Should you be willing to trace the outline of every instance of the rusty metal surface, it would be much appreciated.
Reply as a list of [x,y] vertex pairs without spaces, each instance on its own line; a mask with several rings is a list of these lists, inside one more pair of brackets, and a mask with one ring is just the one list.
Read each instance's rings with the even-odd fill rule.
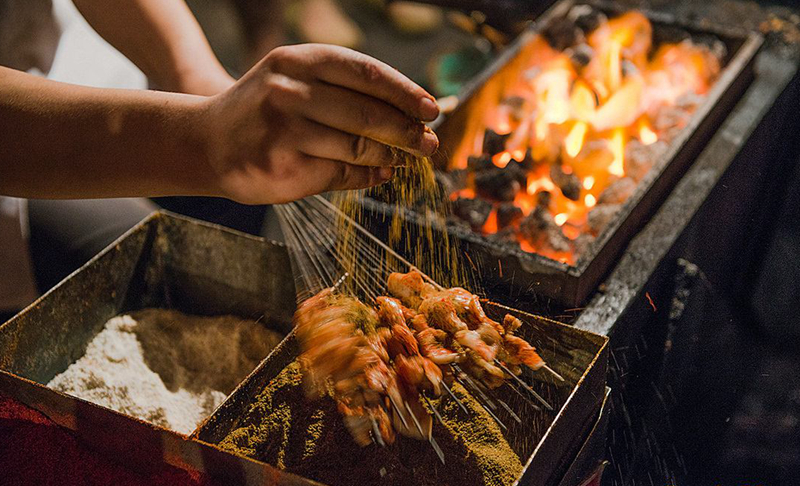
[[[762,44],[761,35],[735,29],[693,24],[668,15],[644,11],[658,29],[659,25],[679,26],[694,34],[714,34],[727,45],[728,59],[719,77],[703,102],[693,114],[686,128],[671,143],[669,149],[655,165],[600,235],[592,243],[573,266],[502,244],[495,243],[480,235],[462,228],[450,227],[445,229],[461,243],[463,249],[481,270],[481,278],[501,293],[534,294],[551,298],[567,306],[579,306],[591,296],[600,282],[614,266],[616,259],[681,177],[753,80],[753,61]],[[536,33],[564,16],[571,6],[581,2],[563,0],[555,5],[537,21],[491,66],[466,88],[455,111],[436,122],[436,129],[441,141],[441,154],[449,154],[464,137],[474,136],[478,126],[474,112],[489,101],[500,99],[504,88],[503,80],[513,78],[521,69],[527,56],[533,54],[526,49]],[[371,219],[368,224],[373,231],[385,231],[386,222],[394,211],[393,206],[367,198],[363,204]],[[608,13],[616,10],[609,2],[593,2]],[[417,218],[413,212],[407,211],[405,216],[413,230]],[[448,160],[441,158],[435,161],[438,168],[446,167]]]
[[[497,414],[509,427],[505,435],[513,449],[522,457],[526,467],[517,484],[548,485],[557,483],[564,471],[562,465],[569,464],[591,428],[604,397],[608,354],[605,339],[553,321],[510,309],[493,303],[484,302],[487,315],[496,318],[510,312],[523,320],[524,324],[520,331],[521,336],[532,342],[545,360],[567,380],[565,384],[555,383],[542,374],[534,374],[531,385],[556,407],[556,414],[533,410],[511,390],[499,389],[498,394],[523,417],[523,424],[518,424],[502,411]],[[193,436],[203,442],[218,443],[238,426],[240,420],[261,390],[291,362],[297,357],[299,350],[292,334],[262,364],[245,385],[239,388]]]

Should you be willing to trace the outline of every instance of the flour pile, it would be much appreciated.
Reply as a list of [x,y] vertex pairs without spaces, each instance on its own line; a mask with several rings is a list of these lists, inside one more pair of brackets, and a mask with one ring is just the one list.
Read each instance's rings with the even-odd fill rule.
[[48,386],[60,391],[184,434],[190,434],[258,364],[282,339],[281,335],[255,322],[230,316],[200,317],[187,315],[172,310],[147,309],[112,318],[89,344],[85,355],[51,380]]

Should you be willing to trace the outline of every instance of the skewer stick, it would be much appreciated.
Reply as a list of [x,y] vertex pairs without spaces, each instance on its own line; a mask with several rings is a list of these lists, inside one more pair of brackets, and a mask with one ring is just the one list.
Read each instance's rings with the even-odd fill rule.
[[536,392],[523,380],[514,374],[504,365],[497,359],[495,359],[494,362],[509,375],[529,393],[541,403],[542,403],[548,411],[553,411],[553,407]]
[[561,375],[547,365],[545,363],[542,367],[542,368],[552,374],[557,380],[561,382],[565,382],[565,380]]
[[524,394],[517,388],[510,383],[506,381],[506,385],[516,393],[530,406],[539,412],[541,409],[541,407],[535,403],[531,401],[528,395]]
[[459,406],[464,412],[468,414],[469,412],[465,405],[458,399],[448,385],[447,385],[443,382],[442,381],[442,385],[451,397]]
[[432,402],[426,395],[422,395],[423,398],[427,404],[431,409],[434,415],[440,423],[444,423],[444,419],[443,418],[440,414],[437,409]]
[[376,443],[382,447],[386,445],[383,439],[379,428],[377,422],[371,412],[369,416],[373,431],[373,435]]
[[502,400],[500,399],[496,399],[500,404],[506,411],[516,422],[521,424],[522,422],[519,416],[511,409],[509,405]]
[[443,465],[444,463],[445,465],[445,457],[443,452],[436,441],[435,440],[431,435],[429,438],[429,442],[439,458]]
[[411,409],[409,404],[407,403],[409,402],[404,402],[406,409],[410,415],[417,429],[422,436],[426,436],[418,420]]
[[[494,414],[488,406],[481,401],[480,396],[482,394],[479,390],[475,389],[478,395],[478,396],[474,397],[476,400],[482,407],[503,429],[507,430],[507,426]],[[458,377],[455,378],[466,388],[473,388],[469,386]]]
[[402,423],[405,428],[409,428],[409,427],[408,423],[403,414],[403,411],[399,406],[394,399],[391,394],[387,394],[388,397],[393,406],[397,413]]
[[493,410],[497,410],[497,406],[493,402],[484,392],[474,380],[468,375],[456,364],[452,364],[453,368],[456,370],[459,375],[463,376],[464,381],[466,381],[489,405]]

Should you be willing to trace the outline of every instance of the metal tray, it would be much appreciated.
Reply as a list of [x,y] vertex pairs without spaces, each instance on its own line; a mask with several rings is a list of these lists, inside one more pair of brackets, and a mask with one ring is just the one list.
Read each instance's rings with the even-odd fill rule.
[[[295,291],[288,254],[285,247],[224,228],[161,212],[153,214],[0,328],[0,392],[38,410],[72,432],[89,447],[126,466],[147,472],[162,463],[206,473],[223,484],[270,485],[308,485],[317,483],[280,470],[268,464],[222,450],[213,444],[236,423],[242,409],[296,351],[290,330],[295,304]],[[245,318],[261,318],[265,324],[289,336],[269,355],[189,437],[56,391],[43,385],[81,356],[86,347],[108,319],[123,312],[153,306],[172,308],[196,315],[234,314]],[[525,321],[524,335],[537,344],[544,358],[568,381],[564,384],[535,383],[557,406],[558,413],[549,415],[538,440],[526,450],[527,463],[524,484],[558,484],[553,466],[575,456],[575,444],[583,443],[589,430],[586,422],[596,415],[603,399],[608,357],[607,338],[487,302],[487,311],[497,313],[512,312]]]
[[[492,241],[471,231],[456,227],[438,228],[440,232],[446,231],[461,243],[461,248],[481,271],[481,279],[500,293],[530,293],[551,298],[567,306],[578,307],[594,292],[601,280],[612,268],[630,240],[647,221],[691,164],[754,78],[754,58],[764,41],[759,34],[702,26],[680,21],[670,16],[644,11],[654,26],[680,27],[695,35],[713,34],[726,44],[728,53],[724,68],[703,102],[695,111],[686,127],[672,141],[669,147],[598,237],[580,256],[575,265],[570,265]],[[608,2],[583,2],[572,0],[562,0],[556,4],[526,30],[500,57],[465,88],[454,111],[437,119],[433,125],[440,139],[439,157],[433,160],[437,168],[444,171],[448,166],[447,154],[453,153],[462,139],[473,137],[482,129],[481,107],[497,103],[504,95],[505,79],[517,79],[533,53],[528,48],[538,32],[565,16],[573,5],[588,3],[610,14],[619,13],[625,10]],[[368,220],[366,224],[373,232],[384,233],[395,211],[394,206],[367,197],[363,203]],[[413,211],[404,210],[408,231],[414,233],[418,218]]]

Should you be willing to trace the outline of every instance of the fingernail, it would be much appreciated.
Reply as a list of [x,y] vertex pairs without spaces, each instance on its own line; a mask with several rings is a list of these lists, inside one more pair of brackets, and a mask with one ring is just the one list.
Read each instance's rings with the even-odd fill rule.
[[381,181],[387,181],[393,176],[394,170],[392,167],[380,167],[378,172],[379,178],[380,176]]
[[431,121],[438,117],[440,110],[438,105],[434,99],[430,98],[423,98],[421,102],[421,115],[423,121]]
[[424,155],[433,155],[436,151],[438,149],[439,143],[438,137],[436,135],[433,131],[427,129],[423,135],[420,149]]

